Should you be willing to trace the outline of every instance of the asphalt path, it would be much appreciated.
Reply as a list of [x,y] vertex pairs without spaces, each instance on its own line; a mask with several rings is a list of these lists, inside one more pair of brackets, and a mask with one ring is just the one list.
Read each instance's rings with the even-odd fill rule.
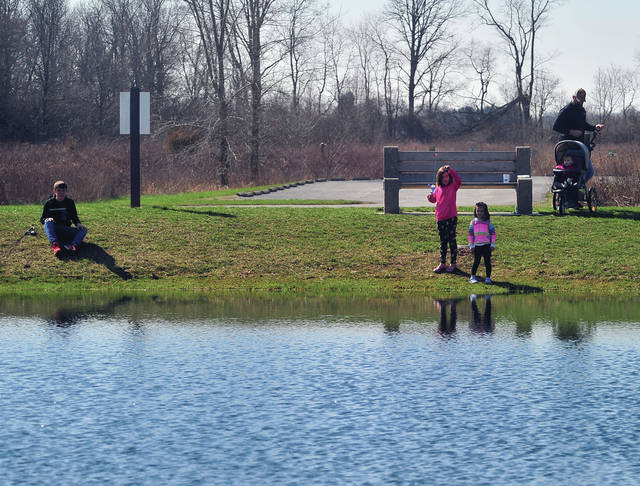
[[[313,200],[341,200],[358,201],[364,205],[379,206],[384,205],[383,185],[382,180],[358,180],[354,181],[332,181],[316,182],[288,188],[265,194],[253,196],[246,199],[255,200],[275,200],[290,199]],[[492,188],[490,189],[459,189],[457,197],[457,206],[472,206],[479,201],[483,201],[490,206],[501,205],[501,206],[516,205],[516,193],[514,188]],[[428,207],[433,205],[426,200],[427,191],[423,189],[401,189],[399,195],[400,207]],[[533,202],[543,202],[550,189],[552,177],[545,177],[533,176]]]

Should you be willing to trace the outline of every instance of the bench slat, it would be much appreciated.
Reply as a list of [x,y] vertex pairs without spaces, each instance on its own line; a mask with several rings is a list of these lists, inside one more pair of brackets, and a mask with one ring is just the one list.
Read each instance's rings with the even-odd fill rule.
[[516,158],[516,152],[496,152],[484,151],[462,152],[398,152],[398,159],[401,161],[438,161],[440,165],[445,165],[450,162],[469,161],[514,161]]
[[[484,173],[468,173],[463,176],[461,174],[462,181],[462,185],[477,184],[504,185],[502,173]],[[435,183],[434,178],[434,174],[416,173],[401,173],[400,178],[401,185],[410,184],[428,184]],[[514,185],[516,182],[516,176],[512,174],[510,180]]]
[[[497,189],[510,189],[512,190],[517,187],[517,183],[479,183],[478,184],[470,183],[469,184],[463,183],[460,190],[465,189],[484,189],[488,188]],[[430,184],[420,183],[403,183],[401,186],[402,189],[419,189],[430,190]]]
[[[497,172],[504,173],[509,172],[516,173],[515,161],[501,161],[493,159],[485,161],[459,161],[451,165],[462,177],[465,172]],[[440,160],[434,161],[423,161],[401,162],[399,165],[399,170],[401,173],[406,172],[436,172],[438,168],[445,164]]]

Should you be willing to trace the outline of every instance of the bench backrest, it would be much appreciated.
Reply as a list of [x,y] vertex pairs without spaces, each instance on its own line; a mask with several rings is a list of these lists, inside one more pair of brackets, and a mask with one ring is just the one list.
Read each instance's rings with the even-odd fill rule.
[[[516,186],[517,175],[530,175],[530,147],[516,147],[516,151],[490,151],[450,152],[431,151],[419,152],[400,152],[397,147],[384,147],[384,178],[398,179],[402,187],[420,187],[435,183],[435,178],[438,168],[444,165],[450,165],[460,174],[463,185],[472,186]],[[505,183],[505,175],[509,176]]]

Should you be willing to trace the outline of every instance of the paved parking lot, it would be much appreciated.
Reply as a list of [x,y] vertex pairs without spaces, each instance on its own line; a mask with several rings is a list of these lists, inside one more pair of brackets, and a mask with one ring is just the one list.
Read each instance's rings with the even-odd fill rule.
[[[254,196],[247,199],[266,200],[289,199],[324,200],[342,200],[359,201],[365,204],[375,206],[382,206],[384,202],[382,180],[368,180],[366,181],[333,181],[317,182],[280,190],[272,193]],[[489,206],[496,205],[515,205],[516,190],[510,188],[499,188],[495,189],[460,189],[457,198],[458,206],[472,206],[479,201],[485,201]],[[432,206],[426,199],[426,191],[422,189],[401,189],[400,194],[400,207],[419,207]],[[533,177],[533,203],[544,201],[551,185],[552,177]]]

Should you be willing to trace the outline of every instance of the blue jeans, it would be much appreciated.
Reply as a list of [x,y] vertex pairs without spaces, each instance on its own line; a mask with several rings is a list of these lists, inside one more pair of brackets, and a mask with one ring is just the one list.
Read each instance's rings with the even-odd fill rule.
[[69,243],[77,247],[83,240],[87,233],[87,229],[81,229],[64,225],[56,224],[52,221],[48,221],[44,223],[44,230],[51,244],[56,241],[61,244],[67,244]]
[[591,158],[589,158],[587,165],[587,170],[585,176],[585,182],[589,180],[593,177],[595,172],[593,164]]

